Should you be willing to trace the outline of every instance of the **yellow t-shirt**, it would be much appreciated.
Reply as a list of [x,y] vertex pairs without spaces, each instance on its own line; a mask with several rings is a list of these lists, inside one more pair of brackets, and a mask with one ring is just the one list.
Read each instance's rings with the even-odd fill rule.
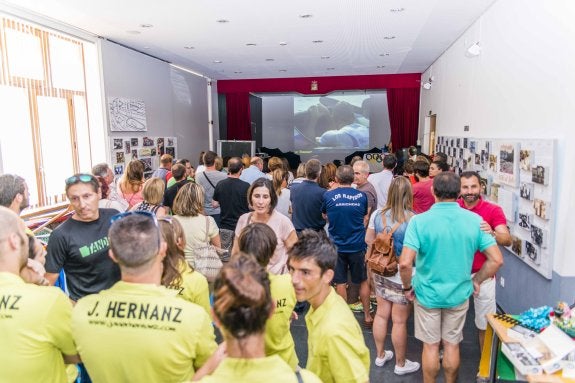
[[195,271],[189,266],[187,262],[183,261],[179,264],[182,280],[180,287],[170,286],[169,289],[175,289],[178,293],[178,297],[201,306],[210,317],[211,313],[211,309],[209,297],[209,289],[207,279],[201,274]]
[[93,382],[181,382],[191,378],[195,371],[204,364],[217,348],[213,328],[209,317],[201,307],[176,297],[175,291],[157,285],[129,283],[120,281],[109,289],[80,299],[74,308],[72,316],[72,330],[80,355]]
[[306,368],[315,373],[324,383],[339,382],[367,382],[369,378],[369,370],[370,366],[369,351],[365,344],[362,332],[358,323],[345,301],[332,289],[322,304],[316,309],[310,308],[305,318],[308,331],[308,359]]
[[[262,358],[246,359],[232,358],[228,357],[224,359],[212,374],[201,379],[200,382],[205,383],[227,383],[231,382],[238,383],[257,383],[262,382],[285,383],[298,383],[296,373],[277,355]],[[302,379],[305,383],[321,383],[321,380],[314,374],[309,371],[303,369],[300,371]]]
[[69,300],[62,291],[54,287],[43,287],[25,283],[19,276],[5,272],[0,272],[0,359],[2,367],[0,371],[0,382],[68,382],[62,354],[69,355],[76,355],[77,351],[73,341],[70,322],[72,306]]
[[296,303],[295,292],[289,274],[277,275],[268,273],[270,280],[271,295],[276,304],[275,311],[271,318],[266,322],[265,341],[265,347],[266,355],[278,355],[295,370],[298,364],[298,359],[295,350],[295,345],[290,330],[290,318]]

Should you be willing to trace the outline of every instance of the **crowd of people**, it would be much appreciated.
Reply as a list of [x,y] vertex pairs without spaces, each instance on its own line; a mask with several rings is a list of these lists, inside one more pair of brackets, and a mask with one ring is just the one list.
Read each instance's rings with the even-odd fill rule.
[[[117,181],[107,163],[94,166],[91,173],[72,174],[63,184],[72,214],[54,229],[45,248],[18,216],[30,204],[26,180],[13,174],[0,175],[0,332],[4,367],[0,367],[0,381],[73,381],[79,373],[82,382],[142,381],[157,382],[254,382],[272,379],[282,382],[369,382],[371,360],[379,369],[395,358],[394,373],[400,376],[422,370],[424,382],[435,382],[442,367],[446,382],[456,382],[460,362],[459,347],[470,298],[474,298],[475,322],[479,334],[478,347],[482,347],[488,313],[496,312],[494,275],[504,262],[498,245],[509,246],[511,239],[502,209],[482,198],[479,174],[469,171],[456,176],[439,153],[432,158],[415,155],[399,167],[393,153],[382,156],[383,170],[370,174],[369,164],[357,157],[348,165],[323,164],[314,158],[301,165],[295,176],[281,158],[219,158],[214,151],[203,152],[198,170],[186,158],[176,161],[165,153],[152,177],[145,181],[141,161],[132,160]],[[367,268],[364,255],[379,234],[391,229],[399,265],[396,275],[384,276]],[[231,253],[213,283],[195,268],[199,249],[209,245]],[[298,361],[289,323],[304,314],[308,333],[308,361]],[[413,312],[416,338],[424,344],[421,361],[407,360],[407,323]],[[361,327],[372,329],[377,354],[370,356]],[[392,350],[384,349],[390,321]],[[352,309],[362,313],[363,320],[356,320]],[[223,339],[219,346],[215,339],[218,330]]]

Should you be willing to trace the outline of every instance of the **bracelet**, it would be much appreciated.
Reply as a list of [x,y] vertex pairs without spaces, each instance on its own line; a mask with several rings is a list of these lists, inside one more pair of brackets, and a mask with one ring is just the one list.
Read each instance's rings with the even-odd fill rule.
[[404,292],[407,292],[413,289],[413,286],[411,286],[407,288],[402,288],[403,293]]

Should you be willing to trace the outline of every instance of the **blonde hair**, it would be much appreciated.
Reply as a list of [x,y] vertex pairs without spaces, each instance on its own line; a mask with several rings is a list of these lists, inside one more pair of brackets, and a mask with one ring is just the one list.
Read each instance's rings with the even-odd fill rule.
[[268,168],[270,172],[272,172],[277,169],[283,169],[284,167],[283,161],[278,157],[271,157],[268,161]]
[[175,198],[173,206],[173,211],[176,215],[185,216],[197,216],[204,213],[204,192],[203,187],[195,183],[189,182],[179,189]]
[[282,192],[282,185],[285,179],[286,183],[287,182],[288,176],[287,172],[282,168],[280,169],[275,169],[272,173],[272,180],[273,188],[275,192],[278,196],[280,196]]
[[223,161],[222,157],[217,156],[214,161],[215,168],[217,171],[221,171],[223,168]]
[[384,215],[389,209],[391,212],[391,217],[394,222],[402,223],[408,221],[411,216],[410,212],[413,208],[413,196],[411,184],[408,178],[401,176],[393,179],[390,185],[387,199],[385,207],[381,210]]
[[165,183],[161,178],[157,177],[153,177],[146,181],[142,191],[142,195],[145,201],[153,205],[159,205],[162,203],[165,189]]

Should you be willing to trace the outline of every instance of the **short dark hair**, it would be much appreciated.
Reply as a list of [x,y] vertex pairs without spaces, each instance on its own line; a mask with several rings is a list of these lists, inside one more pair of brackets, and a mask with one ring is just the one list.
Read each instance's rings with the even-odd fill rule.
[[417,147],[413,146],[411,146],[408,148],[408,152],[410,156],[413,156],[418,154],[418,152]]
[[150,263],[155,257],[159,250],[158,245],[160,241],[160,232],[158,227],[154,221],[153,217],[137,214],[132,214],[118,220],[113,223],[109,230],[109,237],[110,247],[116,259],[120,265],[129,268],[138,268]]
[[[88,184],[90,185],[95,193],[99,192],[100,185],[97,179],[92,175],[85,174],[81,173],[78,173],[66,179],[65,186],[65,192],[67,193],[70,187],[75,185],[79,183]],[[83,180],[88,178],[88,180],[86,181]]]
[[431,161],[433,162],[431,163],[434,164],[442,171],[449,171],[449,165],[444,161],[440,160]]
[[216,157],[217,157],[217,153],[216,153],[212,151],[208,151],[204,154],[203,158],[204,164],[207,168],[208,167],[214,166]]
[[189,163],[191,164],[190,160],[183,158],[184,159],[180,159],[176,162],[179,164],[181,164],[185,166]]
[[176,181],[180,181],[185,178],[186,174],[186,169],[185,165],[178,163],[174,165],[171,167],[172,175]]
[[246,226],[242,230],[239,236],[239,250],[253,255],[262,267],[267,267],[272,256],[277,246],[277,236],[271,227],[266,224],[257,222]]
[[336,262],[338,257],[336,247],[327,236],[324,231],[317,232],[310,229],[306,229],[301,232],[299,240],[288,250],[288,264],[290,259],[301,260],[308,258],[313,258],[321,270],[322,275],[326,270],[335,270]]
[[414,164],[414,173],[422,177],[428,177],[429,175],[429,165],[430,164],[425,161],[421,160],[417,160]]
[[248,191],[247,201],[249,206],[252,206],[252,196],[255,189],[259,187],[264,187],[268,189],[270,196],[270,201],[269,214],[271,214],[277,205],[278,201],[278,197],[273,187],[272,181],[265,177],[261,177],[252,183]]
[[228,168],[228,172],[231,174],[236,174],[240,172],[243,168],[243,164],[240,157],[233,157],[228,160],[227,166]]
[[474,177],[476,177],[477,181],[481,184],[481,178],[478,172],[474,171],[465,171],[460,174],[460,178],[464,178],[468,179]]
[[436,152],[433,157],[436,158],[434,157],[439,157],[440,160],[446,162],[447,162],[447,155],[445,153],[441,152]]
[[452,172],[442,172],[433,178],[433,189],[435,197],[439,200],[453,200],[457,199],[460,193],[461,189],[461,184],[460,177],[456,174]]
[[336,178],[341,184],[348,185],[352,184],[354,180],[354,175],[353,168],[349,165],[343,165],[339,167],[338,167],[336,171]]
[[384,168],[390,170],[394,169],[397,164],[397,158],[392,154],[385,154],[383,158],[383,164]]
[[313,180],[318,178],[321,172],[321,162],[317,159],[311,159],[305,163],[305,170],[306,178],[310,180]]
[[5,174],[0,176],[0,206],[9,207],[12,203],[18,194],[24,195],[25,191],[25,179],[17,175],[9,174]]

